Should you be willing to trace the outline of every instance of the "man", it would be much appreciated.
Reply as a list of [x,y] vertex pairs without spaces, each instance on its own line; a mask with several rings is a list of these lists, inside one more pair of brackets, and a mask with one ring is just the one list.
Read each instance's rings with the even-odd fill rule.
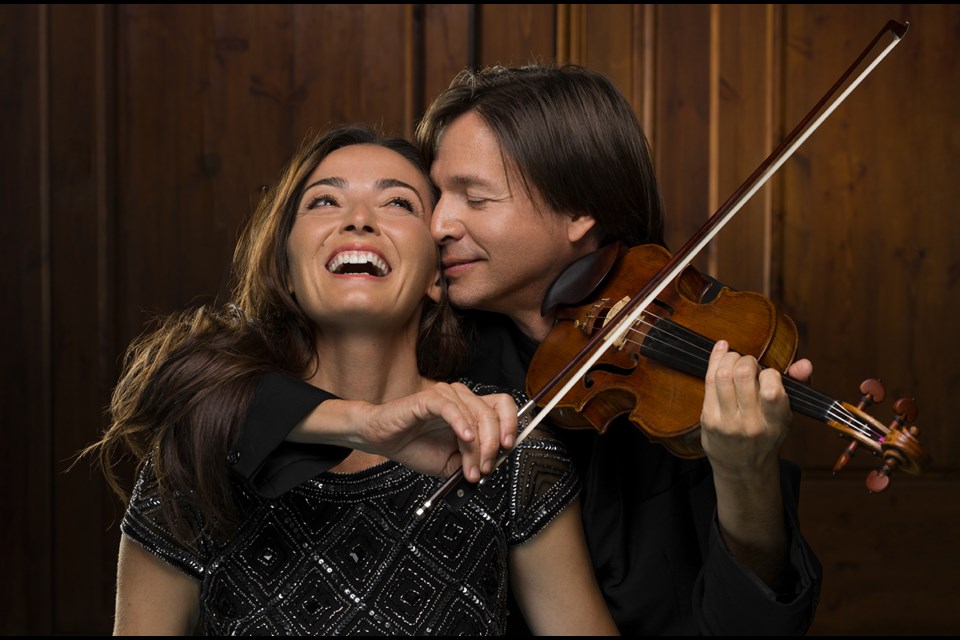
[[[442,193],[431,222],[453,305],[471,311],[478,338],[468,377],[522,388],[532,355],[555,323],[553,313],[541,314],[541,305],[555,279],[573,262],[617,238],[630,245],[662,243],[661,203],[646,140],[627,101],[604,76],[578,67],[531,66],[462,72],[431,106],[418,127],[416,140],[431,163],[431,175]],[[822,568],[800,535],[795,513],[799,479],[796,468],[779,462],[778,451],[791,422],[789,404],[778,372],[760,369],[755,358],[734,353],[720,340],[710,356],[701,421],[701,438],[706,460],[680,460],[624,419],[602,435],[579,431],[561,432],[578,463],[584,483],[583,518],[594,566],[617,624],[623,634],[756,633],[781,634],[804,633],[813,621]],[[791,366],[790,375],[807,379],[813,367],[805,359]]]

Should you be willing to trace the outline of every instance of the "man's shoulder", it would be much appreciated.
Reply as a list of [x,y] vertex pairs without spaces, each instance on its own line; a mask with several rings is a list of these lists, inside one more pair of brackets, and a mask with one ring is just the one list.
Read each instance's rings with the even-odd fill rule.
[[463,314],[465,335],[470,346],[469,365],[460,373],[464,376],[480,382],[512,388],[524,389],[528,351],[520,341],[520,333],[513,322],[507,316],[497,313],[477,311],[470,311]]
[[512,320],[507,316],[500,313],[470,309],[461,311],[460,312],[463,322],[468,331],[474,331],[482,336],[511,335],[518,331]]

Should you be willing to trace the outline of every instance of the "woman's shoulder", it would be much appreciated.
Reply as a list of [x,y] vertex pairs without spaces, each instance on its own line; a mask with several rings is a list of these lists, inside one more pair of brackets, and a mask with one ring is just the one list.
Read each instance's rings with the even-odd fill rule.
[[[565,454],[565,447],[562,441],[555,433],[549,422],[543,421],[518,444],[516,448],[539,448],[550,451],[558,451]],[[456,381],[465,385],[478,395],[487,395],[501,393],[511,395],[519,410],[527,405],[529,398],[523,390],[489,383],[478,382],[469,378],[461,378]],[[539,409],[531,408],[524,412],[523,416],[518,415],[519,420],[518,429],[522,433],[536,415]]]
[[491,383],[480,382],[468,377],[461,377],[455,381],[460,382],[466,386],[477,395],[487,395],[499,393],[505,393],[513,396],[515,401],[520,408],[527,400],[527,394],[522,390]]

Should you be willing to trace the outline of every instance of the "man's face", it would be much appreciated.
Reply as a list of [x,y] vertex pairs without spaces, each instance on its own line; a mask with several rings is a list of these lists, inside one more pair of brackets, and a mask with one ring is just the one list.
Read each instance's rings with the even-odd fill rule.
[[504,163],[504,157],[492,131],[476,113],[468,112],[450,123],[442,134],[430,175],[441,191],[441,197],[434,210],[431,227],[433,237],[440,247],[444,275],[447,280],[452,304],[462,308],[474,308],[503,313],[513,318],[528,335],[537,337],[544,322],[539,313],[539,307],[547,289],[561,271],[576,258],[573,243],[585,222],[581,217],[579,223],[530,199],[519,178]]

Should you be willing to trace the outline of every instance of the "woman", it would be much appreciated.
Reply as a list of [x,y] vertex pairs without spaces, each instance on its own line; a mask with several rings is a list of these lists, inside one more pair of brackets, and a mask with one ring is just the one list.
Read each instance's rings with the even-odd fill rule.
[[[546,634],[617,633],[591,571],[581,530],[576,478],[564,449],[546,432],[525,440],[459,510],[436,508],[421,519],[414,512],[443,480],[431,473],[449,473],[462,464],[468,479],[477,480],[502,445],[511,445],[520,393],[511,396],[475,383],[441,383],[455,363],[457,336],[438,281],[437,254],[428,228],[435,195],[419,156],[405,140],[381,139],[363,127],[333,129],[302,148],[257,211],[239,242],[234,264],[238,280],[234,305],[175,315],[132,345],[111,406],[113,423],[96,448],[114,486],[120,488],[112,469],[127,446],[137,458],[141,469],[122,524],[115,634],[186,634],[198,627],[207,634],[502,634],[506,624],[507,575],[534,632]],[[393,414],[345,415],[342,423],[302,421],[292,436],[302,441],[349,447],[336,465],[308,481],[268,497],[251,490],[223,461],[242,466],[249,452],[231,448],[250,421],[246,413],[254,393],[269,393],[269,376],[294,376],[343,399],[391,406]]]

